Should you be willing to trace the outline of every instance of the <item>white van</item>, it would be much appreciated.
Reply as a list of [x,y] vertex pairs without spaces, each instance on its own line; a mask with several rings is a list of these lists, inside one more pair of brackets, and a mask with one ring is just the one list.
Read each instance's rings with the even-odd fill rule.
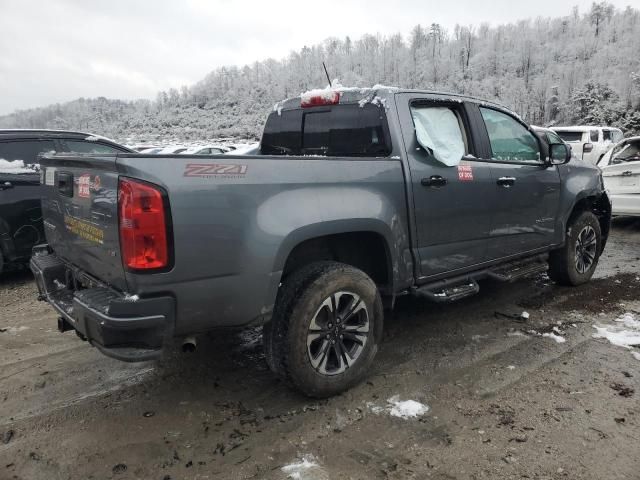
[[577,158],[596,165],[606,152],[623,138],[623,133],[620,129],[611,127],[583,126],[571,126],[569,127],[552,127],[551,130],[555,131],[560,137],[572,147],[573,153]]

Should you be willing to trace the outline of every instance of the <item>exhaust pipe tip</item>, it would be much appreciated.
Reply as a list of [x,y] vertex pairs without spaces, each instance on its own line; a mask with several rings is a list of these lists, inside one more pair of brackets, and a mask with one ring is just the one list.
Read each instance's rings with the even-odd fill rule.
[[191,353],[195,352],[197,344],[195,337],[187,337],[183,340],[182,347],[182,352],[185,353]]

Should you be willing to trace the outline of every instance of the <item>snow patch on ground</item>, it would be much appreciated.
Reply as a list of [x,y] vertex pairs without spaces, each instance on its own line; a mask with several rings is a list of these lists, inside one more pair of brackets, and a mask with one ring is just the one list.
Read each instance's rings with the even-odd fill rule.
[[316,461],[313,455],[306,455],[298,462],[281,467],[282,472],[286,473],[288,478],[298,480],[318,480],[327,478],[324,471]]
[[425,414],[429,411],[429,407],[419,402],[412,400],[399,401],[399,395],[395,395],[387,400],[389,407],[389,414],[393,416],[405,419],[413,418],[421,416]]
[[543,333],[542,336],[545,337],[550,338],[557,342],[558,343],[565,343],[566,339],[560,335],[556,334],[558,333],[549,332],[547,333]]
[[420,417],[429,412],[430,407],[414,400],[407,400],[401,401],[399,395],[394,395],[387,400],[387,406],[385,407],[379,406],[372,402],[367,402],[366,406],[368,410],[377,415],[385,413],[397,417],[405,419]]
[[10,174],[14,174],[37,173],[39,170],[39,165],[35,164],[27,164],[26,166],[23,160],[16,160],[10,161],[0,158],[0,173]]
[[137,295],[135,295],[125,294],[124,300],[130,302],[136,302],[139,300],[139,296]]
[[[635,347],[636,349],[640,349],[640,320],[636,319],[633,313],[626,313],[615,319],[615,323],[607,325],[592,325],[598,332],[593,334],[593,338],[606,338],[611,344],[631,350]],[[640,350],[631,351],[635,359],[640,360]]]
[[7,333],[15,335],[16,334],[25,330],[27,330],[30,328],[26,326],[20,326],[16,327],[14,326],[10,326],[12,327],[8,327],[4,330],[3,331]]

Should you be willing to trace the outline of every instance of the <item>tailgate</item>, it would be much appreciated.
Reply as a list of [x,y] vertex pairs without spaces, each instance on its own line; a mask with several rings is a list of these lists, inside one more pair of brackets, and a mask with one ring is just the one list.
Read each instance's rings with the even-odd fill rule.
[[57,154],[41,158],[42,178],[44,189],[42,205],[44,225],[48,244],[60,258],[78,267],[96,278],[121,290],[126,290],[125,276],[120,253],[117,204],[118,192],[118,173],[116,165],[117,155],[94,156]]

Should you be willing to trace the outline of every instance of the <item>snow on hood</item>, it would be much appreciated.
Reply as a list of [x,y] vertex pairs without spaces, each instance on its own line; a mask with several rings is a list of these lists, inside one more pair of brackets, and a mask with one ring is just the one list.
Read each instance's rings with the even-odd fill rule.
[[0,173],[9,174],[16,174],[39,173],[39,164],[25,164],[23,160],[16,160],[10,161],[0,158]]

